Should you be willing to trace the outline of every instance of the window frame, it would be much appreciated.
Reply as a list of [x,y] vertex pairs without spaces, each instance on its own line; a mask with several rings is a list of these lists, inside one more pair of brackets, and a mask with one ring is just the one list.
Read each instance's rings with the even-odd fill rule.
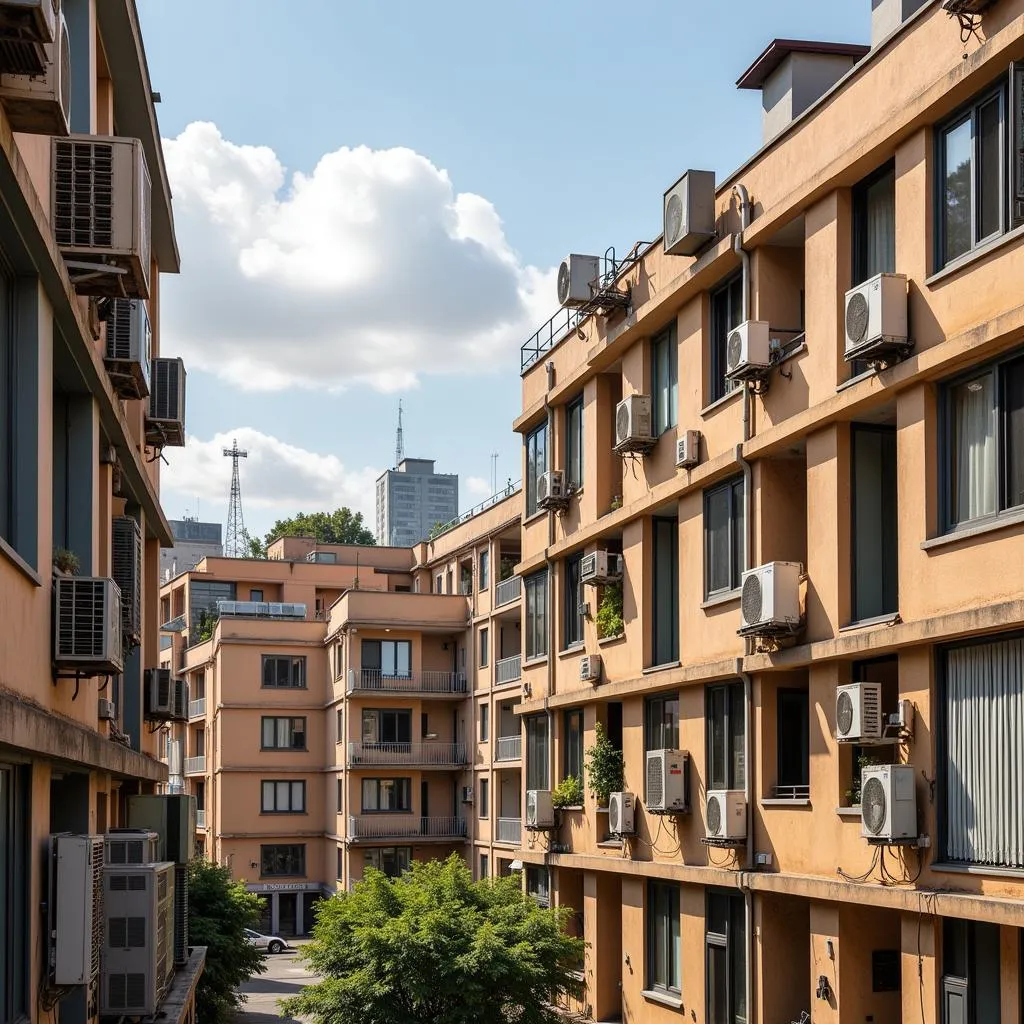
[[[652,431],[655,439],[678,424],[678,340],[676,322],[673,321],[650,339],[651,400],[652,410]],[[662,423],[660,406],[663,393],[665,402],[665,421]],[[666,381],[661,379],[663,369],[667,374]],[[661,365],[664,360],[666,366]]]
[[[746,515],[743,487],[744,477],[740,475],[731,477],[712,487],[706,488],[703,494],[704,589],[705,600],[710,600],[723,595],[732,593],[740,587],[746,559],[745,549],[747,540]],[[711,499],[724,491],[728,493],[729,505],[728,517],[729,535],[729,585],[712,589],[711,540],[709,505]]]
[[[795,790],[802,787],[810,788],[810,703],[808,686],[776,687],[776,789],[790,789]],[[801,748],[802,773],[799,781],[783,780],[785,751],[790,750],[790,743],[783,743],[783,721],[789,721],[789,717],[783,714],[783,704],[795,699],[802,698],[803,727],[797,737]],[[803,797],[785,797],[796,799]]]
[[479,741],[483,743],[489,742],[490,733],[489,724],[489,705],[486,703],[481,703],[480,710]]
[[582,613],[582,589],[581,570],[583,553],[579,552],[565,558],[563,566],[563,595],[562,650],[569,650],[582,646],[584,642],[585,619]]
[[[548,468],[548,447],[547,424],[546,419],[526,434],[524,439],[525,455],[524,482],[524,491],[526,518],[530,518],[537,513],[537,494],[539,478]],[[533,476],[530,471],[531,449],[533,460]]]
[[524,731],[525,735],[524,746],[526,789],[546,790],[550,789],[549,762],[551,738],[546,714],[525,715]]
[[487,668],[489,664],[489,627],[481,627],[479,631],[479,668]]
[[[285,779],[260,779],[261,792],[260,811],[261,815],[291,815],[307,813],[307,788],[305,780]],[[288,799],[289,807],[283,808],[276,806],[278,802],[278,788],[281,784],[288,786]],[[292,804],[294,804],[294,787],[299,787],[298,791],[301,795],[301,807],[296,809]],[[266,797],[267,793],[266,786],[272,787],[271,793],[273,797],[270,802],[275,806],[268,807]]]
[[[260,736],[260,750],[265,751],[308,751],[308,723],[307,716],[265,715],[261,717]],[[264,745],[266,722],[275,722],[274,735],[277,736],[277,727],[276,722],[285,721],[290,722],[289,731],[292,742],[287,746],[276,745],[268,746]],[[294,742],[295,731],[294,722],[302,722],[303,746],[296,746]]]
[[[307,689],[306,655],[275,655],[261,654],[261,689],[275,689],[280,690]],[[268,667],[279,662],[290,662],[288,672],[289,683],[283,685],[278,682],[268,682]],[[277,679],[278,672],[275,668],[271,675],[271,679]],[[298,683],[295,681],[297,668]]]
[[[644,703],[644,752],[661,749],[680,749],[680,695],[678,690],[646,697]],[[667,746],[655,737],[655,733],[663,734],[668,728],[674,732],[674,741]],[[658,716],[655,722],[655,707],[662,707]],[[674,717],[674,724],[670,723]]]
[[584,397],[582,392],[565,405],[565,454],[564,469],[567,488],[572,491],[582,490],[584,479]]
[[[680,601],[679,588],[680,574],[679,551],[679,518],[654,516],[651,522],[651,532],[653,559],[651,578],[651,644],[652,666],[675,664],[679,659],[680,619]],[[669,626],[669,635],[666,639],[661,636],[658,594],[661,572],[669,572],[670,594],[667,615]],[[660,551],[659,531],[667,530],[669,552]],[[668,647],[664,652],[660,650],[664,638]]]
[[[734,712],[738,706],[742,713],[741,731],[745,731],[748,710],[745,706],[744,684],[739,680],[710,684],[705,687],[705,771],[706,789],[711,790],[731,790],[744,788],[747,765],[743,765],[743,778],[738,779],[736,774],[732,748],[730,740],[733,735],[732,722]],[[724,714],[722,726],[725,745],[725,770],[723,775],[717,775],[712,760],[715,755],[712,732],[714,717],[713,697],[717,693],[724,693]],[[726,781],[721,786],[715,781],[723,776]]]
[[478,817],[482,820],[488,820],[490,816],[489,787],[489,780],[481,776],[479,783]]
[[0,836],[4,841],[4,848],[0,853],[9,870],[0,874],[0,886],[5,890],[0,895],[0,903],[6,910],[0,918],[0,928],[6,931],[8,940],[3,945],[4,958],[0,965],[0,1019],[10,1021],[28,1020],[30,1012],[30,971],[32,958],[29,944],[21,940],[30,932],[30,896],[32,812],[31,793],[31,766],[0,762],[0,774],[7,784],[0,787],[0,814],[3,826]]
[[[410,869],[413,858],[411,846],[384,846],[367,848],[364,852],[364,865],[383,873],[388,877],[400,877],[406,871]],[[378,861],[383,862],[384,853],[388,851],[392,852],[396,868],[399,874],[391,875],[382,864],[367,863],[375,856]]]
[[[548,606],[548,571],[545,569],[524,578],[522,583],[524,594],[524,626],[523,647],[524,661],[528,662],[548,657],[548,638],[549,628],[548,621],[550,613]],[[536,605],[538,590],[543,597],[543,628],[538,630],[536,620],[538,616]],[[535,605],[531,609],[531,602]]]
[[[733,890],[726,890],[708,886],[705,891],[705,1016],[708,1021],[712,1021],[711,1010],[712,987],[710,979],[711,965],[710,948],[724,949],[727,977],[727,996],[726,1019],[732,1024],[737,1018],[737,992],[743,993],[745,999],[746,943],[746,927],[742,895]],[[711,931],[711,903],[713,899],[726,900],[726,932]],[[750,1008],[746,1007],[748,1016]]]
[[489,589],[490,578],[489,571],[490,566],[489,551],[487,548],[479,552],[478,559],[478,590],[483,591]]
[[[376,638],[371,637],[362,639],[360,646],[360,673],[373,672],[379,673],[380,679],[411,680],[414,675],[412,667],[413,661],[412,641],[407,639]],[[383,665],[385,660],[384,651],[386,645],[390,645],[394,648],[393,655],[393,663],[397,672],[385,674]],[[364,662],[367,647],[376,645],[377,651],[378,668],[367,668]],[[399,663],[399,650],[402,646],[407,652],[408,672],[402,673],[397,671]]]
[[[265,878],[306,877],[306,844],[281,844],[260,844],[260,876]],[[298,870],[269,871],[265,868],[268,851],[285,850],[298,851]]]
[[569,708],[564,711],[563,718],[562,753],[562,778],[573,776],[583,783],[584,760],[584,715],[583,708]]
[[[361,778],[360,783],[360,814],[365,815],[388,814],[413,814],[412,800],[413,790],[411,776],[372,776]],[[396,807],[381,807],[381,783],[392,783],[396,801]],[[374,788],[377,807],[367,807],[366,796],[366,787],[370,783]],[[407,807],[400,806],[402,794],[407,796]]]
[[[648,879],[646,890],[646,937],[645,978],[646,990],[676,998],[681,997],[682,969],[681,921],[681,888],[680,884],[657,879]],[[658,930],[664,931],[663,940],[669,955],[663,964],[655,963]],[[658,976],[663,968],[665,975],[663,979]]]
[[[895,159],[894,156],[858,182],[851,191],[852,239],[852,274],[851,287],[857,287],[874,276],[868,273],[867,263],[869,247],[868,242],[868,197],[871,190],[889,176],[893,176],[893,187],[895,191]],[[885,272],[895,273],[895,266],[890,270]]]
[[709,353],[709,388],[708,393],[709,405],[723,399],[738,389],[737,384],[726,379],[728,338],[730,333],[738,324],[731,326],[729,322],[731,310],[732,291],[737,285],[740,289],[740,308],[742,317],[742,298],[743,278],[742,271],[731,275],[716,288],[709,293],[709,332],[710,336]]

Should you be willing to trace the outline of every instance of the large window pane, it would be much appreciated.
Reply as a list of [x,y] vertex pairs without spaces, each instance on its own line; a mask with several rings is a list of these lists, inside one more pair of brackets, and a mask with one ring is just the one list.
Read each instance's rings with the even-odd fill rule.
[[855,427],[852,432],[853,492],[853,617],[855,621],[896,612],[898,608],[897,590],[898,582],[896,430]]
[[647,984],[649,989],[677,994],[680,990],[681,958],[680,927],[680,896],[678,884],[648,882],[647,917],[647,943],[648,949]]
[[745,535],[743,504],[743,485],[741,476],[705,492],[704,504],[705,560],[705,592],[709,597],[736,589],[740,584],[742,572]]
[[527,659],[541,657],[547,654],[547,573],[543,572],[527,578],[524,582],[526,592],[525,653]]
[[564,756],[563,773],[565,777],[574,776],[582,782],[583,778],[583,712],[580,708],[564,712]]
[[676,424],[678,399],[677,342],[674,324],[651,342],[652,368],[652,405],[654,422],[653,427],[655,436],[659,436],[667,429]]
[[972,121],[968,118],[957,125],[947,130],[943,138],[945,175],[944,190],[944,202],[945,260],[949,262],[969,251],[972,246]]
[[710,398],[713,402],[730,392],[735,385],[724,377],[727,367],[727,344],[729,332],[740,324],[742,316],[742,275],[738,275],[711,296],[711,365]]
[[892,273],[896,272],[895,247],[895,166],[890,164],[853,189],[854,245],[854,286],[880,273]]
[[546,716],[539,715],[526,718],[526,763],[527,789],[548,790],[548,733]]
[[645,705],[645,750],[678,749],[679,743],[679,706],[678,693],[648,699]]
[[526,477],[525,481],[526,497],[526,512],[527,516],[534,514],[537,510],[537,485],[539,478],[547,469],[547,426],[545,422],[526,436]]
[[564,600],[563,643],[566,648],[583,642],[584,617],[582,613],[581,572],[582,554],[568,558],[565,563],[564,576]]
[[798,796],[797,792],[789,792],[795,787],[807,787],[809,783],[809,717],[808,694],[807,690],[779,689],[777,696],[777,786],[788,792],[781,792],[778,796]]
[[953,449],[953,498],[952,505],[955,522],[962,522],[995,512],[998,507],[998,493],[996,469],[995,404],[995,385],[992,373],[987,373],[953,388],[951,405]]
[[1005,506],[1010,509],[1024,504],[1024,358],[1007,365],[1003,373],[1005,416],[1006,459],[1007,468]]
[[653,637],[652,652],[654,665],[668,664],[679,659],[679,586],[678,523],[676,519],[664,519],[658,518],[653,521]]
[[1003,160],[1001,98],[996,97],[979,107],[977,119],[978,154],[980,162],[978,181],[978,213],[979,227],[976,240],[981,241],[999,232],[1002,226],[1002,202]]
[[565,466],[567,477],[567,483],[570,487],[579,488],[583,486],[583,453],[584,449],[583,416],[583,397],[581,396],[566,407],[566,455]]
[[745,726],[744,693],[742,683],[709,686],[705,692],[705,706],[707,737],[707,785],[709,789],[743,789],[745,776],[744,746]]

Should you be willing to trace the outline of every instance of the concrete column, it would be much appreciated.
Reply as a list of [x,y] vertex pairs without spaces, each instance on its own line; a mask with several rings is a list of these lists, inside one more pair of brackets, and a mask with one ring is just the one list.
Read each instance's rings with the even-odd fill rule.
[[[621,884],[617,875],[601,872],[584,872],[583,880],[584,937],[587,943],[585,978],[587,989],[586,1000],[591,1007],[594,1020],[608,1019],[622,1011]],[[633,954],[635,970],[637,965],[639,951]]]
[[941,969],[939,959],[941,920],[925,913],[917,914],[908,913],[901,916],[901,960],[902,1024],[935,1024],[939,1021],[940,979]]

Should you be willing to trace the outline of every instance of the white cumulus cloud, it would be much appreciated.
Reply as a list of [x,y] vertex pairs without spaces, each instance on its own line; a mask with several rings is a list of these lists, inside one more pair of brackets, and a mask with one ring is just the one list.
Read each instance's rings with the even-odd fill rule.
[[340,388],[357,381],[387,392],[411,387],[421,375],[516,368],[517,348],[555,308],[553,273],[524,265],[510,247],[494,205],[479,195],[457,192],[447,173],[411,149],[340,148],[321,157],[311,172],[288,172],[271,148],[233,144],[211,123],[195,122],[164,144],[182,256],[182,276],[165,281],[161,349],[182,355],[190,366],[214,372],[237,386],[258,390],[293,387]]

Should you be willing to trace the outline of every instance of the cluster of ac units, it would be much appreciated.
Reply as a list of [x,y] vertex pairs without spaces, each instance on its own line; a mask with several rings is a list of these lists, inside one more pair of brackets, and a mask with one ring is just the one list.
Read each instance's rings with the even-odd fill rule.
[[603,550],[599,550],[584,556],[581,562],[580,578],[582,583],[594,585],[604,585],[620,581],[623,575],[623,559],[621,554],[617,554]]
[[767,563],[743,573],[741,584],[741,626],[738,632],[741,636],[753,636],[774,637],[792,635],[799,630],[801,618],[800,613],[799,584],[803,569],[800,563],[779,561]]
[[580,661],[579,677],[581,682],[589,682],[595,685],[599,683],[601,679],[602,665],[602,660],[600,655],[593,654],[583,655]]
[[557,509],[564,508],[568,503],[570,495],[566,485],[564,473],[560,470],[550,470],[541,474],[537,481],[537,507],[541,509]]
[[550,790],[528,790],[526,796],[526,819],[525,826],[527,830],[544,830],[554,826],[554,810]]
[[557,292],[559,305],[570,308],[579,308],[588,304],[600,290],[601,260],[598,256],[571,254],[560,263],[557,280]]
[[150,668],[144,674],[144,716],[147,720],[156,722],[187,721],[188,689],[184,680],[172,678],[169,668]]
[[54,661],[58,670],[70,670],[92,675],[108,675],[121,673],[124,665],[122,636],[123,628],[121,592],[116,582],[110,578],[59,576],[54,580]]
[[845,356],[846,360],[881,358],[897,353],[904,354],[909,348],[907,280],[905,276],[894,274],[879,274],[846,293],[845,302]]
[[645,767],[645,805],[649,812],[663,814],[681,814],[690,811],[689,788],[690,761],[688,752],[674,749],[655,749],[647,752]]
[[616,405],[615,418],[615,439],[616,447],[623,447],[632,444],[645,445],[654,443],[651,396],[632,393]]
[[71,90],[70,44],[67,26],[58,0],[7,0],[0,3],[0,81],[0,97],[12,131],[55,136],[65,136],[69,133]]

